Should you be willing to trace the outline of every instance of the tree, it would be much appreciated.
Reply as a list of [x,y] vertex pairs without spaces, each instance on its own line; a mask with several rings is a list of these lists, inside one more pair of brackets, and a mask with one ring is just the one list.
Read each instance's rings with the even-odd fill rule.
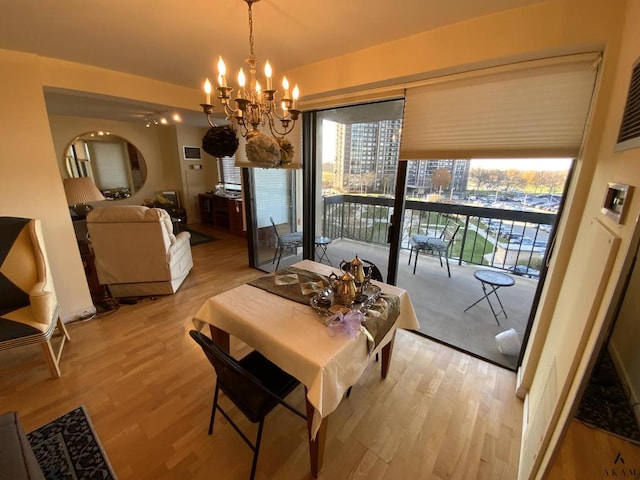
[[361,193],[368,193],[370,188],[374,185],[376,177],[375,172],[369,172],[361,174]]
[[438,168],[432,173],[431,179],[432,187],[438,190],[440,194],[443,188],[445,189],[451,185],[451,173],[449,169],[443,168]]
[[492,170],[483,168],[476,169],[471,169],[469,176],[469,182],[475,190],[486,190],[489,186],[491,184]]
[[510,169],[505,171],[505,182],[504,189],[507,193],[510,190],[519,190],[523,189],[526,185],[526,180],[523,175],[522,171],[515,169]]
[[329,189],[334,187],[335,175],[335,173],[331,171],[323,171],[322,174],[322,185],[324,189]]

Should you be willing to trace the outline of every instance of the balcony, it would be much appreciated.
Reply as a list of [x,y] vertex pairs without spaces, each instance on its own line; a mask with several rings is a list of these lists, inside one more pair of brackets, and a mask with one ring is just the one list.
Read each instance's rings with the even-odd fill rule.
[[[502,270],[511,271],[517,266],[530,276],[536,276],[534,271],[541,264],[547,249],[550,232],[557,214],[533,211],[511,210],[446,203],[406,201],[401,240],[401,249],[408,249],[411,235],[418,234],[438,236],[449,219],[457,222],[461,227],[456,239],[451,257],[460,265],[483,265]],[[322,234],[334,239],[347,239],[382,245],[387,244],[387,234],[393,209],[393,199],[384,197],[349,195],[335,195],[324,198]]]
[[[512,370],[516,369],[517,355],[505,355],[499,351],[495,336],[513,327],[521,338],[525,332],[537,284],[537,269],[544,256],[551,227],[555,221],[555,214],[519,211],[461,205],[410,201],[406,205],[401,244],[397,284],[409,292],[421,325],[420,333]],[[388,257],[387,232],[393,208],[393,199],[343,195],[325,198],[322,234],[333,239],[327,248],[328,259],[337,267],[342,260],[350,260],[356,255],[378,265],[386,278]],[[441,268],[438,258],[421,254],[415,274],[409,264],[408,240],[413,233],[437,235],[449,219],[461,224],[450,259],[451,279],[447,275],[446,267]],[[498,292],[508,316],[498,315],[498,325],[485,299],[468,311],[463,311],[483,295],[481,284],[473,275],[478,268],[487,268],[511,274],[515,281],[514,286],[501,288]],[[301,251],[282,260],[281,268],[301,259]],[[524,275],[514,275],[512,270],[517,264]]]

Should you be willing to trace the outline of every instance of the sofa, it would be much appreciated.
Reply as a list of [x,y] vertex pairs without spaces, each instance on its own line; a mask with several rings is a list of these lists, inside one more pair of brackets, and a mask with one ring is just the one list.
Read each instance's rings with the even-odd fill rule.
[[113,297],[134,297],[173,294],[178,290],[193,266],[189,232],[181,232],[175,235],[171,218],[164,209],[129,205],[127,206],[97,207],[87,215],[87,226],[91,247],[93,251],[96,270],[100,284],[107,285]]
[[45,478],[35,456],[31,446],[23,430],[16,412],[12,411],[0,415],[0,478],[4,479],[19,480],[44,480]]

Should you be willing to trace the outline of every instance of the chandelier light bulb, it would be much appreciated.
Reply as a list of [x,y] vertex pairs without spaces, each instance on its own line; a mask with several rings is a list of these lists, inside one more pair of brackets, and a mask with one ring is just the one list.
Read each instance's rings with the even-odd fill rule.
[[295,109],[296,107],[296,102],[299,97],[299,88],[297,84],[296,84],[293,89],[292,93],[293,99],[292,108]]
[[284,98],[288,98],[289,96],[289,83],[286,77],[287,76],[283,76],[282,85],[284,89]]
[[239,86],[238,97],[240,98],[244,98],[244,89],[246,81],[246,78],[243,69],[241,68],[238,74],[238,82]]
[[205,100],[205,104],[211,104],[211,93],[212,89],[211,84],[208,78],[207,78],[204,83]]
[[225,87],[227,86],[226,81],[226,67],[224,62],[221,56],[220,56],[217,64],[219,77],[218,75],[218,79],[219,85],[221,87]]
[[265,64],[264,70],[266,78],[266,89],[271,91],[272,87],[272,68],[268,60],[267,60]]

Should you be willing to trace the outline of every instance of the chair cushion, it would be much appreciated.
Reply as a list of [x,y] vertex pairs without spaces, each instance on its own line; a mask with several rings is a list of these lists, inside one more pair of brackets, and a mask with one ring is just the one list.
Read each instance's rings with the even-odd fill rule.
[[293,232],[291,233],[287,233],[279,235],[278,239],[281,244],[286,245],[298,245],[302,243],[302,232]]
[[412,235],[412,243],[416,248],[426,250],[438,252],[442,252],[446,251],[447,247],[446,242],[439,238],[435,237],[431,237],[424,235]]

